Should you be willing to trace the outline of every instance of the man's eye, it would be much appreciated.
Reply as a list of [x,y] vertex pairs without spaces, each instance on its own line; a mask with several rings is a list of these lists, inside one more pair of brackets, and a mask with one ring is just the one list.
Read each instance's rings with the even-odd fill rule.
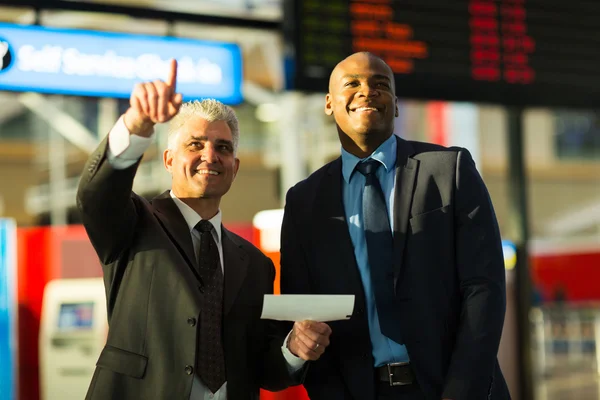
[[344,86],[349,87],[353,87],[359,84],[357,83],[359,82],[353,81],[349,81],[351,82],[346,82]]
[[388,88],[391,86],[387,83],[385,82],[382,82],[378,83],[378,85],[386,88]]

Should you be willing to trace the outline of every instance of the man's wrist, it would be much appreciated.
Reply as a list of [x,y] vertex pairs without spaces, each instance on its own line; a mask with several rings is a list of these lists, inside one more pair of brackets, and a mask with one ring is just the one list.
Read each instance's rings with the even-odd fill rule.
[[138,111],[131,107],[123,114],[123,121],[130,134],[132,134],[143,137],[150,137],[154,131],[154,127],[155,123],[151,120],[146,118],[143,118]]
[[285,342],[285,346],[291,354],[295,356],[296,357],[298,357],[298,355],[294,353],[290,347],[290,342],[292,334],[292,332],[290,332],[287,336]]

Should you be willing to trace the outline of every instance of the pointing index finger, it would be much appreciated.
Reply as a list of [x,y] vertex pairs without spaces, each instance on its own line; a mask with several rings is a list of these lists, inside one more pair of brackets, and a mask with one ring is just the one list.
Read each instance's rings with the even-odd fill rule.
[[172,89],[172,93],[175,94],[176,90],[177,67],[177,60],[175,59],[171,59],[170,68],[170,69],[166,84]]

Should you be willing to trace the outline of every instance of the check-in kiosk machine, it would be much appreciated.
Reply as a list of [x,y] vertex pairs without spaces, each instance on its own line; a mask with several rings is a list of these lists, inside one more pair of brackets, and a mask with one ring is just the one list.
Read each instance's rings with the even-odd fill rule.
[[91,380],[96,362],[105,343],[108,329],[104,287],[101,277],[92,279],[62,279],[49,282],[44,291],[39,342],[40,366],[40,384],[41,400],[80,400],[84,398]]

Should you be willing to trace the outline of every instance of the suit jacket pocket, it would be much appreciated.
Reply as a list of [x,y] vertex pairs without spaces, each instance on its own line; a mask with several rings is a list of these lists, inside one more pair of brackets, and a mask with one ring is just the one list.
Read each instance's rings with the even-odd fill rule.
[[120,349],[109,345],[106,345],[102,351],[96,366],[108,369],[114,372],[130,376],[134,378],[140,379],[144,376],[148,360],[147,357]]
[[434,226],[439,219],[447,216],[450,211],[450,207],[448,205],[423,213],[419,214],[411,218],[410,221],[411,228],[413,233],[417,233],[426,229],[431,226]]

